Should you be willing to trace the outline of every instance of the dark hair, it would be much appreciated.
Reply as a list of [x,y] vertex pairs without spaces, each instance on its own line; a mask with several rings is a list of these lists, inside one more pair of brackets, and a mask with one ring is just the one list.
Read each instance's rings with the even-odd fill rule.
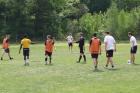
[[26,34],[24,34],[24,38],[27,38],[29,36]]
[[97,35],[97,33],[94,33],[93,36],[96,37]]
[[47,35],[47,38],[52,39],[52,36],[51,35]]
[[107,31],[107,32],[104,33],[109,34],[111,33]]
[[130,32],[128,32],[128,35],[134,35]]

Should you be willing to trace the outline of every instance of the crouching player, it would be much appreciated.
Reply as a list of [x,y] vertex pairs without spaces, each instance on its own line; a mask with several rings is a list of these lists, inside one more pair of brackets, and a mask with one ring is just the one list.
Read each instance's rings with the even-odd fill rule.
[[24,60],[25,64],[23,65],[28,66],[29,66],[29,53],[30,49],[29,49],[31,42],[31,40],[27,38],[27,35],[25,35],[23,39],[22,38],[21,43],[19,53],[19,55],[22,48],[23,46],[23,52]]
[[98,62],[98,55],[101,54],[101,42],[99,38],[97,38],[97,34],[95,33],[94,32],[92,39],[90,40],[90,44],[89,48],[91,55],[92,56],[95,69],[96,70],[97,70]]
[[[54,41],[51,35],[48,35],[46,40],[45,43],[45,57],[46,55],[45,61],[45,65],[50,64],[53,62],[51,62],[52,58],[52,54],[54,46]],[[50,60],[49,59],[49,63],[48,62],[48,56]]]

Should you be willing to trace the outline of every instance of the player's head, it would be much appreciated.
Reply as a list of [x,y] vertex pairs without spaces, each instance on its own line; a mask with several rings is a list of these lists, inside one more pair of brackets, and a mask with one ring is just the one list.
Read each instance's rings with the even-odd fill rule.
[[69,33],[69,36],[72,36],[72,33]]
[[128,32],[128,36],[131,37],[133,35],[132,32]]
[[93,37],[97,37],[97,33],[95,33],[94,32]]
[[80,37],[83,37],[83,33],[81,31],[80,33]]
[[106,35],[110,35],[110,33],[111,32],[107,31],[102,34]]
[[10,38],[10,34],[7,33],[5,36],[8,40]]
[[51,35],[47,35],[47,39],[49,40],[53,38],[52,37]]
[[24,38],[28,38],[28,35],[26,34],[24,34]]

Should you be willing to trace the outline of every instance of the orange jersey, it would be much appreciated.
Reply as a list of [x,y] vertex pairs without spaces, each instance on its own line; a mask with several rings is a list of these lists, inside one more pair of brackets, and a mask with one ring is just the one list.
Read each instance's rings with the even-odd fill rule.
[[91,53],[98,54],[100,50],[100,47],[101,43],[100,39],[99,39],[95,37],[96,38],[92,38],[90,44],[90,48],[89,49]]
[[46,40],[45,45],[45,51],[49,52],[53,52],[54,42],[53,40]]
[[4,37],[2,47],[5,49],[9,48],[9,41],[6,37],[5,39]]

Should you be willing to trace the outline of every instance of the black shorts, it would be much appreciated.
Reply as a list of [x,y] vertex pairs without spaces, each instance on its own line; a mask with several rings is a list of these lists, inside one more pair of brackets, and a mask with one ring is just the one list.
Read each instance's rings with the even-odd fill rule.
[[29,50],[30,52],[29,48],[23,48],[23,56],[29,56]]
[[106,53],[106,57],[113,57],[113,52],[115,51],[111,50],[107,50]]
[[69,48],[70,47],[73,46],[73,43],[68,43]]
[[5,48],[7,49],[4,49],[5,53],[9,53],[10,52],[9,48]]
[[100,54],[91,54],[91,57],[97,59],[98,59],[98,55]]
[[45,51],[45,55],[47,55],[51,57],[52,56],[52,52]]
[[137,46],[133,46],[135,47],[132,47],[130,52],[133,54],[136,54],[137,50]]
[[84,54],[84,48],[82,47],[80,47],[80,53]]

